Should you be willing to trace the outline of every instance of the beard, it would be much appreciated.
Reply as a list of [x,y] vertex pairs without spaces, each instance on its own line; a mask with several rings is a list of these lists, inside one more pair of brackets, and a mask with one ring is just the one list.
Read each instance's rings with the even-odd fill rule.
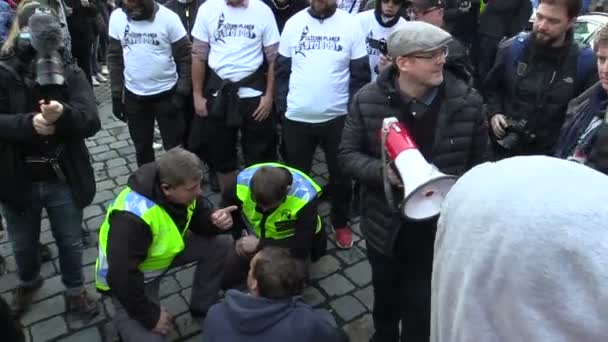
[[544,47],[550,47],[560,39],[557,37],[553,37],[547,34],[540,32],[534,32],[533,37],[533,41],[536,45]]
[[123,10],[126,14],[129,19],[134,21],[145,20],[151,19],[153,17],[156,6],[154,0],[140,0],[140,2],[137,6],[131,7],[126,7],[128,6],[123,7]]
[[325,18],[329,17],[334,14],[337,8],[337,3],[331,0],[311,0],[310,8],[315,15],[315,17],[321,18]]

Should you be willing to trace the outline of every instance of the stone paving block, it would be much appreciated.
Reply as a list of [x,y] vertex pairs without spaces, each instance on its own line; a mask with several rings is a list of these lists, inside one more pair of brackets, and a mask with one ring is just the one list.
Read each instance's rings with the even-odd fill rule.
[[98,216],[91,218],[86,221],[86,226],[87,228],[91,233],[92,234],[100,229],[101,225],[105,219],[105,214],[103,214]]
[[181,293],[182,297],[186,300],[187,303],[190,304],[191,295],[192,291],[192,289],[190,286],[189,288],[182,290]]
[[[12,254],[12,247],[10,243],[9,242],[5,242],[1,244],[0,245],[0,255],[5,257]],[[6,233],[5,235],[7,235]]]
[[45,218],[41,220],[41,231],[48,231],[50,228],[50,220],[47,218]]
[[61,280],[61,276],[59,275],[43,280],[45,281],[41,289],[37,291],[33,297],[33,301],[36,302],[64,292],[65,288]]
[[340,269],[340,264],[338,260],[334,257],[330,255],[325,255],[315,263],[310,266],[310,279],[316,280],[327,276],[335,272]]
[[366,250],[366,242],[363,238],[362,240],[358,242],[357,246],[364,251]]
[[55,240],[53,236],[52,230],[48,230],[44,232],[41,232],[39,240],[42,244],[48,244],[54,242]]
[[302,294],[304,302],[312,306],[317,306],[323,303],[326,299],[320,291],[314,287],[310,286],[306,288],[305,288]]
[[102,209],[97,205],[92,205],[94,206],[89,206],[84,209],[83,215],[83,219],[86,220],[103,214],[104,213]]
[[44,321],[33,325],[30,329],[32,336],[32,341],[37,342],[48,341],[67,333],[67,327],[65,322],[62,317],[58,316],[48,320]]
[[[97,162],[105,161],[119,157],[118,153],[115,151],[111,150],[106,152],[95,154],[92,155],[94,161]],[[111,139],[110,143],[111,142],[112,142],[116,139],[112,138],[105,138],[107,139]],[[101,144],[101,139],[100,142]]]
[[121,148],[117,150],[118,154],[122,157],[126,157],[127,158],[127,162],[131,162],[132,160],[129,159],[130,156],[135,157],[135,150],[133,146],[129,146],[127,147]]
[[90,155],[94,155],[110,151],[110,149],[108,145],[100,145],[95,147],[89,148],[89,151]]
[[161,278],[160,285],[159,294],[161,298],[163,298],[167,296],[178,292],[181,290],[180,286],[173,276],[165,276]]
[[201,327],[199,322],[195,320],[191,317],[190,313],[185,313],[175,318],[175,325],[179,332],[181,336],[189,336],[201,332]]
[[16,273],[9,273],[4,275],[0,276],[0,293],[3,292],[14,289],[19,283],[19,281],[18,277]]
[[362,317],[358,319],[343,326],[343,329],[348,336],[349,336],[350,342],[368,342],[372,336],[374,331],[373,324],[373,320],[371,314],[367,314]]
[[108,175],[110,178],[114,178],[119,176],[130,175],[132,172],[133,171],[129,169],[128,166],[117,166],[119,167],[115,167],[108,170]]
[[101,336],[97,327],[91,327],[64,338],[58,340],[58,342],[102,342]]
[[96,180],[97,181],[101,181],[109,179],[106,171],[105,169],[103,170],[96,171],[94,172],[94,176]]
[[105,206],[105,203],[115,198],[115,196],[113,192],[108,190],[103,190],[105,191],[97,191],[97,192],[92,202],[94,204],[100,204]]
[[126,186],[129,176],[127,175],[123,176],[121,176],[116,178],[115,181],[120,192],[124,186],[125,184]]
[[57,295],[50,298],[39,302],[31,306],[29,311],[25,313],[22,317],[21,322],[24,326],[28,326],[35,322],[57,315],[65,311],[65,303],[63,295]]
[[343,276],[337,273],[336,273],[320,281],[319,284],[321,287],[330,297],[343,295],[355,289],[354,285],[347,279]]
[[348,322],[354,318],[366,312],[366,308],[354,297],[349,295],[342,297],[338,298],[330,302],[330,306],[335,312],[343,321]]
[[[108,136],[100,139],[97,141],[98,145],[105,145],[110,144],[120,139],[118,139],[112,136]],[[114,158],[114,156],[103,159],[104,160]]]
[[194,267],[190,267],[179,271],[175,274],[175,276],[182,288],[191,287],[193,282],[193,277],[195,269]]
[[[130,144],[126,141],[118,141],[109,145],[110,148],[113,149],[119,149],[124,147],[128,147],[129,145]],[[109,165],[108,165],[109,167],[111,166]]]
[[371,267],[369,263],[365,260],[360,262],[345,270],[344,273],[347,277],[357,285],[361,287],[366,285],[371,282]]
[[170,314],[175,317],[187,311],[188,311],[188,306],[183,298],[178,294],[174,294],[161,300],[161,305],[167,308]]
[[371,285],[355,292],[354,295],[361,302],[367,307],[367,309],[371,311],[373,309],[374,295],[373,291],[373,287]]
[[[340,250],[339,248],[336,252],[336,256],[342,260],[345,264],[351,265],[360,261],[366,258],[366,254],[360,249],[356,246],[354,246],[349,249],[345,250]],[[353,235],[353,241],[354,239],[354,235]]]
[[95,273],[95,265],[93,264],[82,268],[85,280],[85,284],[94,281]]
[[97,182],[97,186],[96,187],[97,191],[110,190],[110,191],[116,187],[116,183],[112,179],[108,179],[108,180]]
[[92,247],[84,250],[83,249],[82,265],[84,266],[92,264],[94,264],[97,258],[99,251],[98,253],[98,248],[94,247]]

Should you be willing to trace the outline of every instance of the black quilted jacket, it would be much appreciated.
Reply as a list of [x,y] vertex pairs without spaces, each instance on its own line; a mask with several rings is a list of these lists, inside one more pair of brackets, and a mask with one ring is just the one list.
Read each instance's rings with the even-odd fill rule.
[[[389,68],[380,75],[376,82],[366,85],[354,97],[345,125],[339,152],[339,161],[344,171],[361,182],[361,228],[367,240],[367,246],[387,255],[392,255],[394,242],[400,229],[405,223],[398,214],[390,209],[386,201],[383,188],[381,153],[381,145],[378,134],[384,118],[393,116],[399,117],[404,105],[398,90],[394,86],[397,73],[394,68]],[[431,161],[444,173],[459,176],[474,166],[486,160],[488,141],[487,123],[482,112],[482,99],[478,92],[449,73],[445,71],[440,101],[440,106]],[[395,199],[404,196],[395,190]]]

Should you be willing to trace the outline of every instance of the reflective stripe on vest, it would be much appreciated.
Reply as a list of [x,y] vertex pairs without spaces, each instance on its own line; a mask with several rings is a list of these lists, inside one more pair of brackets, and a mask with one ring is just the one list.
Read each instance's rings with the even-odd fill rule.
[[[262,234],[262,222],[265,229],[265,238],[278,240],[290,237],[295,234],[294,224],[297,220],[297,214],[304,206],[316,198],[321,193],[321,187],[311,178],[304,173],[296,169],[277,163],[264,163],[251,166],[240,172],[237,177],[237,196],[242,203],[242,216],[250,231],[260,238]],[[288,194],[284,202],[270,214],[266,218],[263,223],[263,214],[256,210],[256,204],[253,200],[250,188],[250,182],[253,175],[260,167],[281,167],[290,171],[292,175],[293,181]],[[321,232],[322,227],[321,217],[317,215],[315,233]]]
[[107,239],[110,228],[109,217],[115,211],[127,211],[141,218],[149,226],[152,236],[152,241],[148,251],[148,256],[138,267],[144,276],[144,281],[148,282],[163,274],[170,266],[174,258],[185,248],[183,237],[187,231],[194,212],[196,208],[196,200],[187,207],[187,217],[185,227],[181,234],[169,214],[161,207],[149,199],[127,187],[118,196],[110,206],[107,211],[106,217],[100,228],[99,239],[98,258],[96,262],[96,286],[99,290],[106,291],[110,290],[107,280],[108,267],[107,256]]

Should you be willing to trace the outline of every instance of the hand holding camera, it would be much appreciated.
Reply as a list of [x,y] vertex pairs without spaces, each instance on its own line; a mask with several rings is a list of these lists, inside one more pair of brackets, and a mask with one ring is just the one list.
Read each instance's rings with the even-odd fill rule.
[[33,125],[36,132],[40,135],[46,136],[55,134],[55,125],[46,119],[45,118],[42,113],[37,113],[33,118]]
[[41,110],[41,113],[45,120],[50,123],[53,124],[62,116],[64,108],[61,103],[53,100],[47,103],[43,99],[39,102]]

